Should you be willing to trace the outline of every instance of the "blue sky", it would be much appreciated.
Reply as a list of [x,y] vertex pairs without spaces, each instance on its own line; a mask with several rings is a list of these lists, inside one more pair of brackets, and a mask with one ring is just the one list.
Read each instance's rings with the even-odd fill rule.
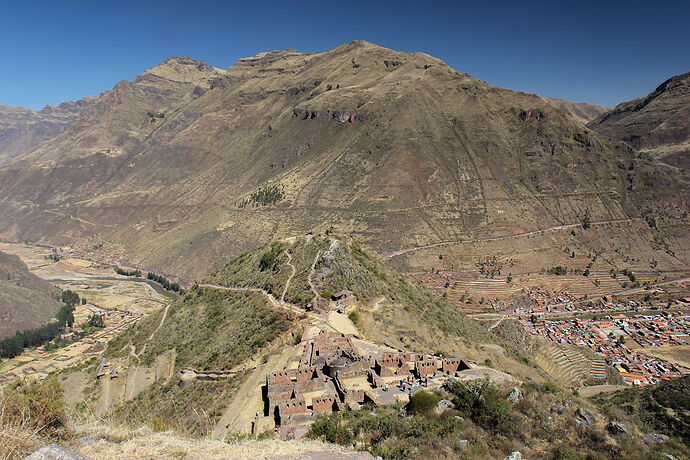
[[401,51],[422,51],[446,61],[451,67],[501,87],[610,106],[646,94],[670,76],[690,71],[690,45],[689,34],[690,2],[686,1],[520,1],[396,1],[386,2],[347,0],[342,2],[179,1],[0,1],[0,104],[36,108],[106,91],[123,79],[129,80],[173,55],[187,55],[221,68],[229,68],[237,59],[270,50],[292,48],[305,52],[324,51],[351,40],[362,39]]

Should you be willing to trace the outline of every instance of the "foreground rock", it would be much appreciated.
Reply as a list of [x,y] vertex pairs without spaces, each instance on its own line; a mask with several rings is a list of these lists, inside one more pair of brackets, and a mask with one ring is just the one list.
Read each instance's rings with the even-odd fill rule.
[[25,460],[91,460],[90,458],[54,444],[52,445],[46,446],[26,457]]

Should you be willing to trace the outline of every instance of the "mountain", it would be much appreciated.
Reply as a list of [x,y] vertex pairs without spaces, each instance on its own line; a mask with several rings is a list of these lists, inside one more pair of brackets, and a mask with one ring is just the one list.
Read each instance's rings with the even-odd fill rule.
[[42,142],[52,139],[69,127],[90,104],[95,101],[97,97],[85,97],[77,101],[65,102],[57,106],[46,106],[40,111],[28,109],[23,107],[11,107],[0,105],[0,164],[4,163],[19,155],[32,149]]
[[[537,366],[531,349],[521,346],[531,340],[519,324],[521,334],[512,326],[494,325],[504,331],[497,335],[389,266],[348,235],[332,232],[287,238],[267,243],[230,261],[206,277],[161,312],[145,318],[110,342],[103,357],[62,375],[68,399],[78,404],[76,410],[139,433],[142,426],[189,436],[215,439],[253,434],[265,438],[300,438],[311,427],[310,436],[389,458],[456,457],[469,453],[471,458],[501,458],[517,449],[530,459],[549,451],[549,458],[575,458],[594,453],[604,458],[649,457],[655,448],[645,445],[642,436],[648,429],[632,425],[628,417],[604,416],[576,392],[564,390],[560,381],[551,382]],[[610,419],[626,425],[634,437],[620,436],[606,427]],[[521,335],[519,347],[501,338],[509,335]],[[674,453],[688,450],[673,437]],[[429,398],[425,407],[417,398]]]
[[636,148],[644,150],[653,149],[664,146],[679,146],[690,141],[690,72],[675,76],[665,81],[647,96],[622,103],[589,123],[590,128],[607,136],[627,142]]
[[588,127],[606,136],[626,142],[643,152],[673,167],[677,174],[683,176],[686,181],[689,179],[690,159],[690,72],[670,78],[645,97],[622,103],[589,123]]
[[56,298],[58,291],[47,282],[30,273],[19,257],[0,252],[0,339],[7,337],[18,331],[32,329],[48,322],[53,315],[57,312],[61,305]]
[[[401,53],[359,40],[322,53],[305,54],[292,50],[270,52],[237,61],[228,71],[189,58],[175,57],[103,93],[72,125],[54,139],[0,167],[0,231],[1,238],[71,245],[88,255],[177,275],[190,282],[220,267],[227,258],[277,238],[335,227],[352,234],[380,253],[446,241],[492,237],[581,222],[586,213],[594,221],[637,219],[647,203],[663,203],[679,196],[670,166],[637,156],[631,147],[596,134],[536,95],[497,88],[448,67],[444,62],[422,53]],[[527,239],[514,268],[533,273],[554,260],[575,238],[554,240]],[[608,233],[606,237],[625,245],[631,241],[647,259],[657,258],[661,269],[679,262],[653,251],[649,230],[634,223]],[[402,270],[438,268],[438,253],[419,258],[401,257],[395,261]],[[445,257],[444,264],[476,270],[476,252]],[[676,257],[683,257],[686,246],[669,239]],[[631,240],[627,230],[642,234]],[[611,261],[620,258],[611,248]]]
[[550,98],[542,98],[553,106],[558,108],[580,123],[585,124],[595,119],[609,110],[608,108],[593,104],[572,102],[566,99]]

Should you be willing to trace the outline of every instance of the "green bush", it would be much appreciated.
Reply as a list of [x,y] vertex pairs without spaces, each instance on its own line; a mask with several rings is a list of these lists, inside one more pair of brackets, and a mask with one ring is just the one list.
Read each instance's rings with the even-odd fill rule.
[[440,399],[437,395],[424,390],[421,390],[412,395],[408,404],[407,405],[407,411],[412,414],[417,415],[425,415],[429,414],[434,410]]
[[338,416],[324,416],[318,418],[312,425],[309,434],[310,437],[317,438],[328,442],[346,445],[351,443],[353,438],[353,433],[341,423],[342,419]]
[[361,320],[361,316],[358,311],[354,310],[348,314],[348,318],[352,321],[353,324],[358,325],[360,324]]
[[506,428],[512,417],[512,407],[499,392],[498,388],[492,383],[487,380],[483,381],[474,381],[466,382],[453,380],[446,384],[445,389],[454,396],[453,401],[457,410],[467,415],[474,422],[486,429],[496,430]]

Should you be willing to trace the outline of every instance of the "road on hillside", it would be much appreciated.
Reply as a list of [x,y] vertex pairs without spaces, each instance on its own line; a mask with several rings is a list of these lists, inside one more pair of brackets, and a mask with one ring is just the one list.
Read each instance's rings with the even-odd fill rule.
[[[391,253],[383,254],[384,258],[393,258],[404,254],[421,250],[450,245],[457,244],[498,241],[529,236],[554,231],[566,230],[575,228],[582,227],[583,223],[576,223],[574,224],[569,224],[553,226],[548,228],[531,231],[517,234],[494,237],[488,237],[472,239],[446,241],[415,247],[403,249]],[[640,218],[630,218],[628,219],[618,219],[593,222],[589,225],[602,225],[616,223],[622,223],[643,220]]]

